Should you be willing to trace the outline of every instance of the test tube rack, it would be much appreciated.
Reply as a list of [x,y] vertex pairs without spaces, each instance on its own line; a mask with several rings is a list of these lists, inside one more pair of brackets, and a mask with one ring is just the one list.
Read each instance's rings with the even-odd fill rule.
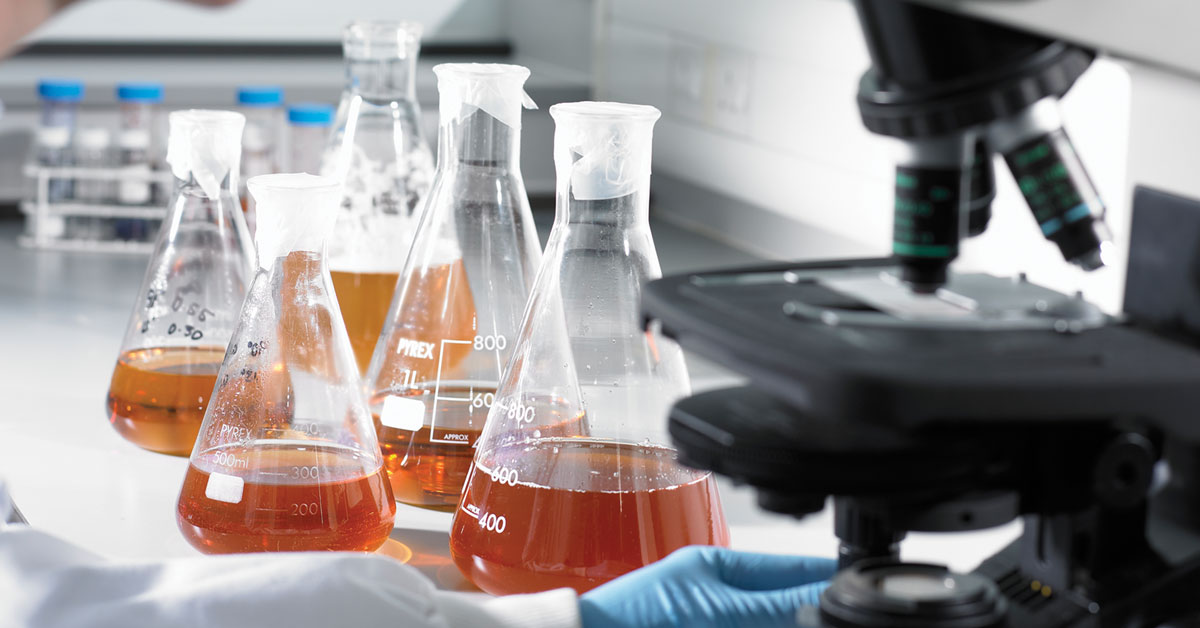
[[71,236],[63,226],[67,217],[117,219],[121,218],[163,220],[168,208],[158,205],[128,205],[111,202],[95,202],[73,199],[50,202],[50,180],[64,179],[76,181],[85,180],[111,181],[116,185],[123,183],[155,183],[162,191],[174,183],[170,172],[157,170],[133,170],[118,168],[47,167],[27,163],[23,173],[32,183],[32,198],[21,203],[20,209],[26,215],[27,229],[17,240],[20,245],[28,248],[116,253],[150,254],[154,242],[125,240],[106,237],[98,238]]

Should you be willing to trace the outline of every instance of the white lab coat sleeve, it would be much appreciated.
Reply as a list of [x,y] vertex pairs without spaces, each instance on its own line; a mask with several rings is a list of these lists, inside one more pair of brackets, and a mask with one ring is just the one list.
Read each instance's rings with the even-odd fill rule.
[[[419,572],[388,557],[349,553],[295,553],[219,556],[156,562],[126,563],[112,562],[46,533],[21,525],[6,525],[0,516],[0,628],[132,628],[169,626],[183,628],[258,628],[281,626],[292,628],[348,628],[359,627],[449,628],[468,627],[501,628],[581,628],[576,596],[568,589],[496,599],[437,591]],[[9,499],[0,480],[0,515],[9,513]]]
[[0,529],[0,610],[0,627],[55,628],[86,626],[97,628],[182,627],[262,628],[270,625],[297,628],[356,627],[455,628],[462,626],[497,628],[580,628],[576,596],[569,590],[495,599],[436,591],[431,582],[414,569],[382,556],[347,553],[292,553],[201,557],[160,562],[120,563],[109,561],[43,532],[24,526],[10,526]]

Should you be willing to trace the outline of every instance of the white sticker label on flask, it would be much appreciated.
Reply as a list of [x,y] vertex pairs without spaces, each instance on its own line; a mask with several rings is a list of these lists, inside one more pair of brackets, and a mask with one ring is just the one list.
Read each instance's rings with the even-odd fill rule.
[[380,416],[381,425],[395,429],[406,431],[418,431],[424,424],[425,404],[420,400],[396,396],[387,396],[384,401]]
[[233,504],[240,503],[243,496],[244,480],[240,477],[217,473],[212,473],[208,480],[205,491],[206,497],[212,500]]

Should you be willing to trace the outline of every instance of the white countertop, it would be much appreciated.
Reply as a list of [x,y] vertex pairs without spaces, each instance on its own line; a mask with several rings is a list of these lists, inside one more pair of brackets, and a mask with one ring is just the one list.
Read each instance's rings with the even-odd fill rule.
[[[175,503],[188,461],[142,450],[121,438],[107,423],[103,407],[113,363],[146,261],[144,257],[31,251],[16,247],[17,222],[0,224],[0,354],[0,470],[30,523],[98,553],[121,559],[146,559],[197,555],[175,528]],[[837,550],[829,511],[800,521],[766,513],[755,507],[753,492],[720,483],[734,547],[748,550],[833,556]],[[383,550],[403,555],[402,543],[414,552],[409,562],[450,590],[469,587],[449,560],[446,544],[451,515],[399,506],[392,540]],[[949,535],[911,535],[904,545],[906,558],[943,562],[957,569],[967,569],[1014,538],[1021,528],[1015,523],[991,531]],[[705,266],[745,263],[749,257],[668,225],[654,225],[665,273]],[[695,388],[703,389],[737,382],[737,378],[709,363],[690,361]]]

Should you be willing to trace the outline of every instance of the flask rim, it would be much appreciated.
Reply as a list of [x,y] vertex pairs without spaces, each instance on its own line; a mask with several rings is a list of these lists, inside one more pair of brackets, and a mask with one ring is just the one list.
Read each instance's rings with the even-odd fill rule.
[[550,115],[557,121],[568,119],[579,119],[625,121],[657,121],[661,116],[661,111],[655,107],[647,105],[600,101],[582,101],[556,104],[549,108]]
[[252,177],[247,181],[247,185],[257,190],[309,190],[316,191],[334,189],[341,185],[339,181],[332,177],[303,173],[274,173]]
[[377,20],[370,19],[352,21],[343,28],[343,47],[346,57],[354,59],[373,59],[406,58],[417,53],[424,28],[421,23],[404,20]]

